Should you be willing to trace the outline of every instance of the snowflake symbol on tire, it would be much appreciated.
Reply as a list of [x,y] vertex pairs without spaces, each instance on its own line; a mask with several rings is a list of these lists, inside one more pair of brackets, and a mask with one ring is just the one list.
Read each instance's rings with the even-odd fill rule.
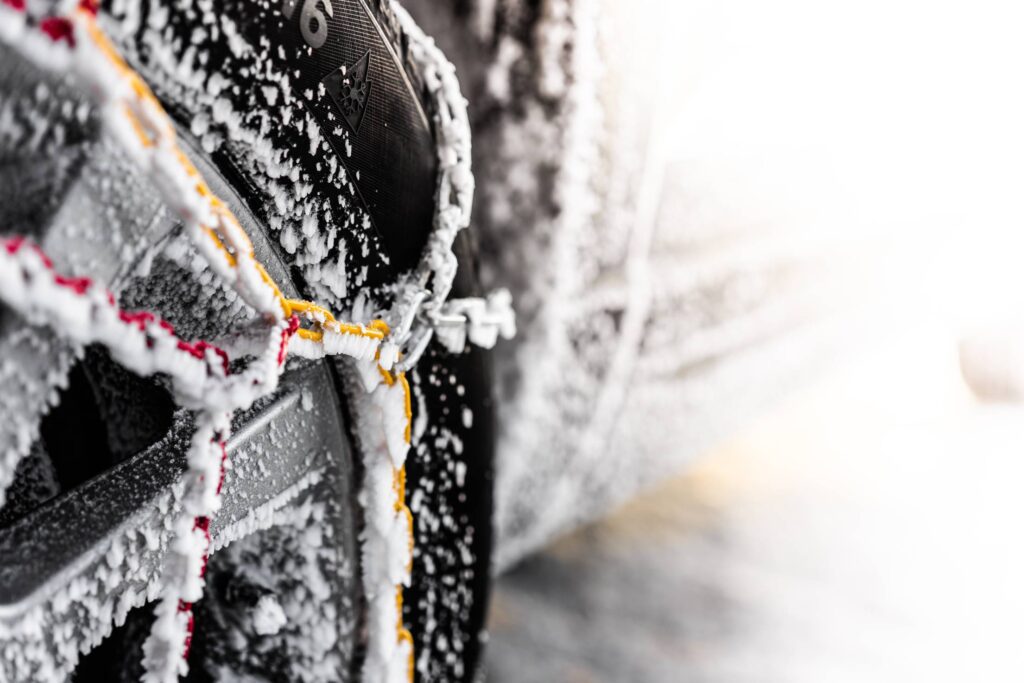
[[334,102],[352,133],[358,132],[367,104],[372,83],[368,77],[370,54],[368,50],[352,67],[341,67],[327,75],[322,81],[328,93]]
[[341,105],[343,113],[347,118],[357,116],[360,114],[365,105],[366,97],[368,93],[368,82],[365,80],[360,80],[353,82],[348,78],[341,89],[342,101]]

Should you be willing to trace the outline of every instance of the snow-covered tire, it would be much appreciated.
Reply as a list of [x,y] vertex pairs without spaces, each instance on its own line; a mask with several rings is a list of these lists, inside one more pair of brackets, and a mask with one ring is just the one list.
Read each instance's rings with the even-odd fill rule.
[[[243,223],[260,260],[285,294],[327,303],[333,310],[358,312],[369,299],[390,297],[398,277],[415,266],[430,234],[436,197],[435,112],[388,0],[315,0],[261,4],[234,2],[103,3],[99,20],[173,117],[192,161]],[[138,680],[159,570],[170,539],[169,520],[177,506],[191,416],[171,403],[163,379],[134,377],[97,347],[78,348],[0,305],[0,473],[7,495],[0,512],[0,680]],[[351,370],[341,360],[290,361],[278,391],[235,419],[223,508],[210,526],[215,550],[208,567],[208,593],[196,610],[189,679],[202,680],[251,675],[273,681],[357,679],[368,621],[359,579],[360,465],[346,398]],[[184,339],[222,338],[247,320],[247,306],[214,276],[153,187],[102,129],[93,98],[71,79],[41,71],[0,41],[0,233],[27,236],[49,254],[55,271],[105,284],[124,310],[147,310],[170,322]],[[494,429],[489,354],[476,348],[455,355],[433,341],[410,376],[415,424],[406,480],[416,548],[402,619],[414,635],[417,680],[469,680],[476,670],[489,580]],[[478,296],[474,249],[465,230],[452,247],[461,262],[452,296]]]

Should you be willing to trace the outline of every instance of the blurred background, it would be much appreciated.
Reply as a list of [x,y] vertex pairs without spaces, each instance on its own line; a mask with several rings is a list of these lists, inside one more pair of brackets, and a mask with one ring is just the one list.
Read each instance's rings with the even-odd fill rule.
[[699,457],[693,465],[597,522],[565,536],[500,577],[492,604],[488,672],[495,681],[1018,681],[1024,676],[1024,655],[1019,644],[1024,608],[1024,556],[1017,536],[1024,509],[1021,493],[1024,418],[1019,407],[981,404],[966,388],[959,374],[955,344],[939,341],[934,328],[890,340],[886,350],[854,360]]
[[488,283],[513,287],[522,334],[498,361],[503,432],[498,471],[498,579],[491,608],[489,681],[1024,681],[1022,558],[1018,537],[1024,452],[1022,346],[1024,134],[1022,7],[1013,2],[888,2],[576,0],[414,0],[409,9],[455,60],[473,116],[478,195],[475,213]]

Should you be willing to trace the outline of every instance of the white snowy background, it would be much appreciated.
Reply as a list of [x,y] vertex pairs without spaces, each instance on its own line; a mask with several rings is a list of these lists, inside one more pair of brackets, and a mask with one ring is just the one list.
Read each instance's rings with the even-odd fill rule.
[[[774,407],[745,416],[685,467],[663,452],[663,484],[515,566],[498,584],[491,620],[490,681],[1015,681],[1024,678],[1019,642],[1023,604],[1020,488],[1024,480],[1024,412],[1017,404],[986,401],[964,381],[963,363],[983,394],[1012,394],[1021,384],[1024,227],[1024,92],[1020,85],[1022,7],[1014,2],[886,2],[606,0],[598,3],[606,98],[613,113],[631,107],[658,138],[647,151],[646,166],[659,165],[652,218],[655,252],[679,256],[678,267],[654,262],[654,291],[688,275],[687,240],[708,235],[735,236],[752,251],[803,243],[843,265],[840,290],[826,296],[860,306],[840,356],[799,391],[776,391]],[[771,374],[764,366],[745,368],[751,392],[774,393],[759,383]],[[775,353],[781,363],[806,350],[783,346]],[[689,417],[689,405],[679,398],[678,413]]]

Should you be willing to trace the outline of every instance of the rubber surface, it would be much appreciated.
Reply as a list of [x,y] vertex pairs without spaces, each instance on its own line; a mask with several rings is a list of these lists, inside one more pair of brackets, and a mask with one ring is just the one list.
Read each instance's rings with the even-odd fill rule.
[[[243,34],[255,44],[268,35],[290,50],[286,69],[296,74],[299,88],[317,93],[306,103],[341,163],[354,181],[359,201],[366,209],[388,255],[393,276],[414,267],[421,253],[432,222],[436,163],[430,123],[419,93],[418,80],[403,56],[405,51],[380,2],[372,9],[362,0],[319,0],[304,3],[297,0],[281,4],[292,14],[235,11],[229,2],[222,10],[235,18]],[[326,22],[326,36],[321,46],[314,50],[306,39],[309,24],[317,25],[315,36],[324,35],[319,23],[328,6],[333,10]]]

